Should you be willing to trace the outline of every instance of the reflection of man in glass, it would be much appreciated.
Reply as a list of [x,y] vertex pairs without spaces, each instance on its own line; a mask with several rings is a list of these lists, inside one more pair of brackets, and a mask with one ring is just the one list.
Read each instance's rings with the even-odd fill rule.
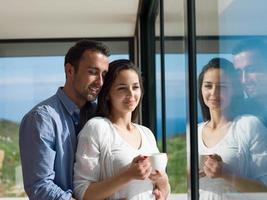
[[250,109],[249,112],[258,116],[262,119],[265,125],[267,126],[267,44],[263,41],[259,39],[248,39],[250,40],[245,40],[238,44],[233,51],[233,61],[236,69],[239,71],[242,84],[244,88],[245,97],[249,106],[245,106]]

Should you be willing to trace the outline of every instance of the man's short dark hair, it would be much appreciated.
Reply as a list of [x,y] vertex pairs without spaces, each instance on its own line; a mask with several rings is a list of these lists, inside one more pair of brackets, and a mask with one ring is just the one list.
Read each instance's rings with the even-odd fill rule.
[[108,57],[110,54],[109,48],[107,46],[100,42],[91,40],[79,40],[75,45],[71,47],[65,56],[65,60],[64,65],[65,65],[68,63],[74,66],[75,71],[77,72],[78,70],[79,63],[82,56],[85,51],[88,50],[100,53]]
[[247,51],[255,51],[260,57],[264,59],[265,62],[267,62],[267,45],[265,41],[263,39],[259,38],[250,38],[252,39],[247,39],[243,40],[235,46],[232,52],[232,55],[236,55],[242,52]]

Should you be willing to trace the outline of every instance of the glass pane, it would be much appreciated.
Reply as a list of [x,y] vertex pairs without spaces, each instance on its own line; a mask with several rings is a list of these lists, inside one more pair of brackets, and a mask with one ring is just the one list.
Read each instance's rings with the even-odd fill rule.
[[267,199],[267,131],[266,127],[267,111],[266,101],[267,97],[266,87],[267,83],[267,36],[267,28],[261,20],[267,18],[266,11],[267,2],[262,0],[252,1],[242,0],[222,1],[207,0],[203,1],[196,1],[197,55],[199,110],[198,142],[199,152],[199,192],[201,200],[214,199],[254,199]]
[[[179,194],[187,192],[186,152],[186,132],[185,128],[186,118],[185,91],[185,58],[183,44],[184,27],[183,20],[183,1],[173,0],[166,0],[164,3],[164,25],[165,37],[164,44],[165,53],[164,57],[165,61],[165,72],[163,72],[165,76],[165,94],[166,122],[166,146],[168,157],[168,164],[167,171],[171,186],[171,191],[174,199],[186,199],[187,194]],[[157,125],[158,142],[161,147],[162,141],[162,109],[161,76],[162,78],[161,70],[161,66],[159,34],[159,21],[157,18],[156,31],[158,38],[156,44],[156,77],[157,99]]]
[[64,63],[64,57],[10,57],[0,58],[0,89],[1,93],[0,100],[1,105],[0,110],[0,169],[1,174],[0,181],[0,196],[24,196],[22,175],[19,157],[18,138],[18,131],[20,122],[24,114],[30,110],[34,105],[43,100],[54,93],[59,85],[63,85],[65,77],[64,76],[64,69],[61,64]]

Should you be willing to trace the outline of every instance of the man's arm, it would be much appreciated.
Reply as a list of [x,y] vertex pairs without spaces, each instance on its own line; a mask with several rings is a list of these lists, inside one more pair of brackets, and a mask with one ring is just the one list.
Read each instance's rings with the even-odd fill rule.
[[30,199],[43,200],[51,199],[70,200],[71,198],[71,191],[64,191],[58,186],[54,182],[55,175],[54,166],[54,162],[56,154],[55,147],[55,131],[52,122],[51,117],[43,113],[39,113],[35,112],[27,115],[21,122],[19,140],[20,152],[23,175],[24,187],[26,192]]

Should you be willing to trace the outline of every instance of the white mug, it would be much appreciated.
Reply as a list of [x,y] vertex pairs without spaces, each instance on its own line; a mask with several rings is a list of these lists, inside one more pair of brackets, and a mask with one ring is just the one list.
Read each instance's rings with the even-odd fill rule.
[[149,157],[152,169],[155,170],[157,170],[163,172],[165,171],[167,164],[167,154],[165,153],[154,153],[149,156]]

